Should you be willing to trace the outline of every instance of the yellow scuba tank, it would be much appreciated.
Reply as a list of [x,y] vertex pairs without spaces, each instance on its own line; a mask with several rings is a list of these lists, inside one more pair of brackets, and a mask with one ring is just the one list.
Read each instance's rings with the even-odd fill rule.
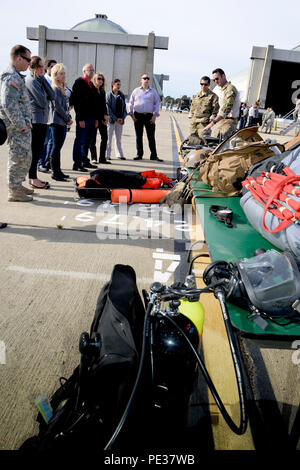
[[179,312],[190,320],[196,328],[198,332],[200,340],[201,340],[202,335],[203,331],[204,317],[204,309],[202,305],[199,301],[195,302],[191,302],[185,299],[181,299],[180,301]]

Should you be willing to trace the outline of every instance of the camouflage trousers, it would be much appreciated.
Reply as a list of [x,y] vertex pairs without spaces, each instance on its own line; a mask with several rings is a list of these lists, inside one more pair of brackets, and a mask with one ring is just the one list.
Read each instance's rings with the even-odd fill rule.
[[[203,129],[209,124],[209,120],[206,121],[208,122],[201,122],[191,121],[190,128],[190,135],[195,135],[199,137],[203,136]],[[209,133],[210,132],[206,132],[205,135],[208,135]]]
[[216,123],[212,128],[211,136],[219,138],[221,134],[222,136],[223,141],[224,140],[232,135],[237,129],[238,119],[222,119],[222,120]]
[[7,132],[8,136],[7,142],[9,147],[9,151],[7,173],[7,177],[8,185],[9,189],[14,191],[20,189],[23,181],[25,181],[29,168],[31,164],[32,157],[31,144],[31,132],[30,128],[26,133],[23,134],[13,128],[7,128]]
[[264,132],[264,128],[266,128],[266,132],[271,132],[274,124],[274,122],[270,121],[266,121],[268,122],[263,123],[261,128],[261,132]]

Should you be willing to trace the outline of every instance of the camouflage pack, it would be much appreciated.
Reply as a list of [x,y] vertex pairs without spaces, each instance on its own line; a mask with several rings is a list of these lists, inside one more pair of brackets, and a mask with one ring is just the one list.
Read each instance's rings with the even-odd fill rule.
[[244,179],[250,167],[256,163],[275,154],[271,148],[279,144],[268,144],[261,141],[259,142],[244,143],[239,147],[226,150],[220,153],[210,153],[200,166],[197,179],[202,181],[212,188],[212,193],[224,193],[223,196],[231,196],[240,193],[242,187],[241,183]]

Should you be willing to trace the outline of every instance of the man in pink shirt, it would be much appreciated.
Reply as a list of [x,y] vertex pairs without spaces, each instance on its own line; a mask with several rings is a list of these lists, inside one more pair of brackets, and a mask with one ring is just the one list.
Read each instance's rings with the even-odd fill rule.
[[156,119],[159,115],[160,99],[155,89],[151,88],[149,85],[150,78],[145,72],[141,77],[141,86],[133,90],[129,101],[130,107],[129,115],[131,115],[134,123],[136,135],[137,156],[133,160],[141,160],[144,154],[143,147],[143,130],[145,126],[150,150],[150,160],[161,161],[164,160],[159,159],[157,155],[155,139],[155,123]]

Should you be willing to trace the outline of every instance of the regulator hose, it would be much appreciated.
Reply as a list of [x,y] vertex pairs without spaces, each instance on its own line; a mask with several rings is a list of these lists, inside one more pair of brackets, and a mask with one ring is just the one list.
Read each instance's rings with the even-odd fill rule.
[[173,319],[166,314],[159,312],[162,316],[175,326],[182,335],[188,344],[195,356],[205,380],[221,413],[224,419],[230,428],[235,434],[240,435],[245,433],[247,426],[247,416],[244,396],[245,394],[240,364],[236,354],[235,347],[232,340],[233,334],[230,328],[226,329],[230,345],[237,382],[240,405],[240,422],[238,427],[234,422],[228,413],[213,383],[205,366],[203,361],[185,333]]
[[[235,434],[240,435],[245,433],[247,426],[247,418],[244,395],[245,395],[241,369],[239,360],[236,353],[237,347],[233,333],[228,319],[228,315],[226,311],[225,296],[222,288],[216,289],[221,293],[220,297],[215,293],[221,304],[226,330],[230,346],[237,382],[240,405],[240,423],[238,427],[228,413],[217,391],[201,358],[185,333],[175,321],[161,310],[160,314],[176,328],[182,335],[191,349],[196,358],[205,380],[223,417],[230,428]],[[104,447],[104,451],[110,451],[114,443],[122,429],[131,409],[141,379],[146,353],[146,347],[149,334],[150,315],[154,304],[153,297],[147,306],[144,322],[142,347],[139,366],[135,382],[133,389],[122,416],[114,432],[108,442]],[[215,282],[211,287],[219,286],[220,282]],[[207,292],[210,289],[199,289]],[[196,293],[200,291],[195,289]]]

